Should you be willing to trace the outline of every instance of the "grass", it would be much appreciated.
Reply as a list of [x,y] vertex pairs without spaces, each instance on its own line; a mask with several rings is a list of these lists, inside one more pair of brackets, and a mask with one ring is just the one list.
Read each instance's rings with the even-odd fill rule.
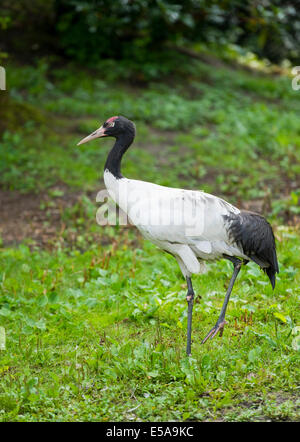
[[299,405],[297,401],[299,366],[299,330],[296,326],[299,297],[299,261],[295,253],[300,247],[299,237],[286,229],[281,229],[279,235],[281,241],[279,249],[281,272],[275,293],[271,289],[267,280],[253,264],[244,269],[236,285],[227,314],[228,325],[222,339],[216,338],[202,347],[201,340],[216,320],[223,298],[231,267],[225,262],[211,265],[207,274],[194,278],[196,291],[202,297],[195,304],[193,341],[193,356],[189,360],[185,355],[186,304],[184,282],[173,259],[163,254],[148,243],[141,244],[142,248],[134,249],[129,236],[123,235],[119,243],[103,249],[96,245],[82,254],[75,250],[52,253],[38,250],[32,252],[25,244],[15,249],[2,249],[0,267],[5,268],[1,283],[1,324],[7,331],[7,350],[1,352],[1,388],[0,401],[3,420],[109,420],[241,420],[296,420]]
[[[6,334],[6,348],[0,351],[0,420],[5,421],[165,421],[173,420],[276,421],[299,420],[299,305],[300,287],[299,258],[300,237],[297,225],[299,213],[299,101],[287,78],[262,75],[224,65],[216,68],[194,60],[186,68],[187,79],[156,82],[140,87],[106,72],[88,73],[74,68],[50,70],[44,62],[35,67],[11,65],[7,70],[11,98],[19,105],[31,106],[38,117],[27,121],[15,131],[5,131],[0,142],[0,184],[14,195],[40,196],[40,211],[46,214],[40,229],[54,226],[55,233],[44,247],[29,236],[18,244],[8,244],[5,237],[0,242],[0,325]],[[209,264],[207,272],[193,279],[197,299],[194,308],[192,358],[185,357],[185,339],[187,316],[186,287],[175,260],[142,239],[133,228],[99,227],[94,219],[97,206],[91,193],[102,188],[99,178],[111,142],[95,143],[81,150],[74,146],[78,140],[98,127],[103,120],[114,114],[123,114],[135,120],[139,129],[135,145],[126,155],[123,174],[167,185],[202,189],[225,197],[233,203],[261,204],[260,208],[273,222],[277,240],[280,271],[274,293],[267,278],[254,263],[247,265],[239,275],[229,304],[224,335],[201,345],[201,340],[217,320],[231,272],[231,265],[225,261]],[[54,213],[59,213],[60,223],[54,220]],[[65,204],[70,195],[74,199]]]
[[[22,103],[35,109],[37,121],[33,117],[19,130],[5,133],[0,146],[0,181],[2,186],[27,192],[47,189],[59,181],[72,188],[87,191],[95,188],[110,142],[103,142],[100,150],[96,142],[87,148],[75,149],[78,139],[90,132],[109,116],[122,113],[136,122],[138,131],[135,147],[128,152],[124,166],[124,173],[135,178],[143,176],[145,180],[154,181],[164,185],[200,188],[227,197],[234,203],[244,200],[259,199],[269,204],[266,214],[285,217],[298,214],[300,164],[299,151],[300,133],[298,121],[299,101],[288,77],[250,73],[242,70],[208,66],[201,62],[194,60],[188,64],[187,78],[173,84],[152,82],[145,87],[132,86],[127,83],[106,78],[101,71],[96,74],[60,69],[52,70],[42,62],[38,66],[17,68],[13,65],[7,68],[8,83],[11,89],[11,95],[18,104]],[[18,75],[21,68],[24,75]]]

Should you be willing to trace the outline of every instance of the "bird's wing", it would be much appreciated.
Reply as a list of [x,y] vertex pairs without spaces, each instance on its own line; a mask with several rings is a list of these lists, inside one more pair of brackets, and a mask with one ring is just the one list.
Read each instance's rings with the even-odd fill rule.
[[130,219],[146,237],[155,241],[165,241],[172,243],[194,245],[198,247],[205,253],[209,253],[211,249],[211,242],[215,241],[228,239],[228,235],[224,225],[224,221],[223,216],[232,213],[239,213],[238,209],[220,198],[198,191],[168,188],[161,186],[152,185],[140,187],[136,191],[136,196],[132,202],[128,205],[127,213]]

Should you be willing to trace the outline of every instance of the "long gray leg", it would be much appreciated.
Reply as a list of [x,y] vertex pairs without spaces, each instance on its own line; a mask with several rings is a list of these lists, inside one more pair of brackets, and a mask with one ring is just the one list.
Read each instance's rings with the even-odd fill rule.
[[236,258],[230,257],[226,257],[226,258],[231,260],[232,261],[234,266],[234,270],[227,290],[222,308],[218,319],[214,327],[213,327],[202,341],[201,343],[204,344],[210,337],[211,339],[219,332],[220,332],[220,336],[222,336],[224,327],[226,323],[225,318],[226,311],[228,303],[233,287],[235,281],[238,275],[240,270],[243,263],[242,261]]
[[187,356],[191,356],[191,342],[192,322],[192,315],[193,307],[194,293],[192,285],[191,278],[187,276],[186,281],[187,279],[188,290],[186,298],[188,303],[188,314],[187,335],[187,345],[186,350]]

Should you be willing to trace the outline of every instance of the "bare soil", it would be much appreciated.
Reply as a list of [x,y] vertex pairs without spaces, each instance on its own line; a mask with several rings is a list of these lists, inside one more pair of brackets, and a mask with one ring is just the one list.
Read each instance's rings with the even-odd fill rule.
[[26,239],[31,239],[40,246],[44,246],[57,237],[63,228],[62,215],[63,210],[73,204],[79,199],[80,195],[72,193],[62,198],[54,199],[54,204],[50,206],[47,204],[50,199],[46,193],[37,194],[31,193],[25,195],[18,191],[0,190],[0,206],[1,210],[0,225],[0,235],[5,246],[19,243]]

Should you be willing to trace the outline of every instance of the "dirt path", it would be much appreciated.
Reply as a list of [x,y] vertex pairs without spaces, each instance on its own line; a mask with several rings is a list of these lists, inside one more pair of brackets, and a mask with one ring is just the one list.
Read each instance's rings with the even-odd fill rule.
[[62,219],[62,214],[65,208],[72,206],[77,202],[81,195],[73,193],[65,194],[63,198],[56,199],[56,198],[51,199],[46,193],[36,194],[31,193],[27,194],[23,194],[17,191],[12,191],[0,190],[0,206],[1,210],[0,225],[0,235],[4,246],[17,244],[28,238],[32,239],[37,245],[43,246],[47,245],[59,235],[64,226]]

